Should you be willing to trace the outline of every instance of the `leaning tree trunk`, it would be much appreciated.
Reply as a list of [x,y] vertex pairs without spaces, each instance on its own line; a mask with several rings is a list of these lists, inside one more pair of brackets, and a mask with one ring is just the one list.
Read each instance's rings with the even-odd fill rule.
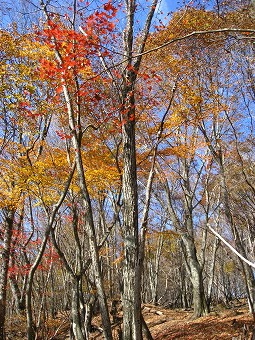
[[[87,217],[85,227],[88,237],[88,241],[91,257],[91,261],[95,284],[97,291],[101,314],[104,333],[105,339],[110,340],[112,339],[112,333],[106,295],[103,284],[103,280],[99,255],[99,248],[97,242],[97,238],[92,209],[90,195],[88,191],[82,154],[81,144],[82,130],[80,123],[80,117],[81,113],[78,107],[76,113],[72,106],[71,94],[66,83],[63,81],[63,93],[65,98],[69,123],[69,125],[73,133],[72,139],[71,139],[73,147],[76,152],[75,162],[76,166],[83,207]],[[61,64],[62,62],[56,46],[57,59]]]
[[67,180],[58,201],[55,205],[51,215],[49,215],[47,210],[46,213],[48,220],[47,226],[44,232],[44,235],[41,244],[34,261],[30,268],[27,279],[26,302],[27,329],[27,340],[35,340],[36,336],[36,331],[34,321],[33,319],[32,300],[33,282],[36,271],[41,261],[44,254],[45,249],[56,218],[56,216],[67,194],[75,169],[74,163],[72,169],[70,172]]

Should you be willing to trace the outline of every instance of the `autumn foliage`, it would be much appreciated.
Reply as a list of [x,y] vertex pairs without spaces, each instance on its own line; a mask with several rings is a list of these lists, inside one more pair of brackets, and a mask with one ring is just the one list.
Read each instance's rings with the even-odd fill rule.
[[[126,0],[126,7],[113,1],[101,2],[100,6],[93,2],[74,1],[73,6],[63,12],[49,1],[37,8],[41,18],[25,34],[17,22],[0,30],[0,331],[0,339],[5,333],[4,324],[15,317],[27,318],[27,340],[57,338],[60,327],[51,326],[62,314],[70,320],[70,336],[77,340],[89,339],[92,331],[92,317],[103,330],[105,338],[111,340],[116,334],[140,340],[144,331],[150,337],[141,314],[141,304],[150,303],[168,308],[186,308],[194,318],[207,315],[214,304],[230,306],[232,300],[247,298],[251,314],[255,311],[255,280],[253,270],[245,260],[254,260],[254,109],[254,9],[252,4],[232,6],[230,2],[217,1],[215,6],[186,6],[162,19],[156,0],[151,4]],[[186,322],[182,332],[192,332],[193,323]],[[169,339],[179,332],[170,324]],[[225,245],[218,240],[217,233],[226,241]],[[154,328],[155,339],[162,334]],[[128,334],[128,326],[133,319],[131,330]],[[151,21],[154,13],[156,22]]]

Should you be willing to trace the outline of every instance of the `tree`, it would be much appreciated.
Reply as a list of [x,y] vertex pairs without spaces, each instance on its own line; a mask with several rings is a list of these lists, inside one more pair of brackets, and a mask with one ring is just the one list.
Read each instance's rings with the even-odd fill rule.
[[[229,78],[223,79],[223,68],[228,58],[220,59],[217,52],[229,46],[228,39],[221,33],[222,24],[229,24],[235,21],[236,12],[228,12],[225,17],[218,17],[215,12],[210,12],[199,9],[192,8],[185,12],[176,13],[168,26],[153,36],[149,45],[148,52],[157,54],[157,69],[165,80],[166,86],[163,90],[167,93],[168,89],[169,75],[175,76],[179,80],[169,121],[165,125],[165,139],[162,143],[162,150],[165,146],[164,155],[171,154],[176,154],[175,164],[167,163],[167,168],[178,174],[178,181],[182,190],[183,199],[173,199],[179,186],[175,183],[170,184],[166,181],[167,194],[170,217],[174,226],[181,234],[183,242],[183,248],[193,285],[194,317],[199,316],[208,311],[203,285],[203,269],[205,257],[201,253],[201,261],[199,261],[195,244],[195,227],[197,223],[196,210],[200,203],[201,196],[198,190],[203,190],[201,178],[210,167],[206,166],[208,153],[204,148],[209,143],[209,138],[202,142],[203,134],[199,131],[201,122],[203,122],[206,131],[210,127],[214,132],[220,125],[218,136],[214,138],[219,140],[226,130],[218,122],[224,115],[224,106],[226,102],[225,91],[226,96],[230,95],[227,89],[229,82]],[[237,27],[249,27],[250,23],[247,19],[246,11]],[[213,41],[214,37],[203,33],[208,32],[215,33],[219,34],[216,46]],[[217,122],[213,127],[209,125],[215,118]],[[216,55],[211,46],[217,47]],[[198,24],[201,31],[196,32]],[[147,60],[152,60],[151,54]],[[171,30],[174,25],[175,31]],[[178,41],[184,39],[182,43]],[[220,88],[224,88],[221,93]]]
[[[30,35],[21,35],[14,29],[12,34],[6,31],[1,31],[0,36],[2,49],[1,54],[1,117],[0,121],[2,134],[1,143],[1,175],[3,176],[1,180],[1,208],[3,220],[2,233],[3,237],[2,239],[3,245],[1,253],[3,264],[0,277],[1,287],[1,337],[4,337],[4,327],[6,307],[6,295],[7,277],[10,259],[12,238],[19,212],[22,216],[26,185],[28,178],[27,174],[23,173],[19,168],[25,164],[31,162],[30,153],[36,145],[39,155],[42,149],[42,144],[46,137],[49,121],[48,116],[44,116],[45,103],[43,100],[39,103],[36,99],[38,92],[45,94],[43,87],[35,72],[35,64],[42,54],[47,54],[48,50],[40,46],[35,42],[30,39]],[[35,131],[35,126],[39,126],[40,130]],[[30,120],[30,129],[27,128]],[[33,53],[36,49],[38,53]],[[33,86],[30,81],[34,81]]]
[[[123,158],[123,174],[122,178],[124,246],[123,287],[124,328],[123,333],[124,338],[140,339],[142,335],[141,320],[141,300],[140,295],[142,258],[140,260],[138,226],[138,206],[135,145],[135,84],[141,61],[141,54],[144,50],[145,44],[148,36],[152,18],[156,7],[157,1],[153,3],[150,9],[141,38],[138,44],[137,49],[139,56],[133,59],[133,49],[135,45],[134,26],[134,20],[136,5],[134,1],[126,1],[127,20],[123,51],[124,55],[123,68],[121,76],[123,81],[121,88],[117,89],[121,98],[120,111],[122,130]],[[104,35],[107,31],[112,32],[113,26],[108,19],[115,16],[116,10],[110,3],[104,5],[105,11],[97,12],[87,19],[87,25],[81,28],[82,35],[74,30],[61,29],[55,24],[48,20],[49,28],[46,32],[49,38],[48,43],[53,45],[56,55],[56,63],[51,68],[54,75],[58,69],[65,75],[60,79],[67,108],[70,128],[73,134],[71,139],[76,153],[76,163],[79,179],[80,187],[83,194],[84,207],[89,217],[87,228],[92,256],[92,261],[103,319],[106,338],[111,338],[110,326],[106,302],[102,284],[93,218],[89,193],[87,187],[87,181],[84,175],[84,167],[81,155],[81,139],[82,135],[80,104],[75,108],[71,93],[70,80],[77,94],[82,94],[82,85],[77,80],[79,76],[78,71],[81,65],[76,53],[86,53],[82,59],[83,65],[86,59],[89,66],[90,62],[86,55],[95,53],[94,49],[99,45],[98,36],[96,37],[93,30],[101,31]],[[78,48],[72,44],[68,46],[60,45],[60,38],[64,33],[79,42]],[[86,52],[81,49],[81,40],[86,48]],[[93,35],[93,44],[88,34]],[[99,25],[95,20],[100,16]],[[49,19],[46,6],[45,11]],[[70,54],[69,50],[75,54]],[[68,71],[70,67],[72,72]]]
[[[5,51],[1,57],[1,138],[1,201],[3,231],[10,233],[2,241],[9,257],[1,277],[5,287],[8,266],[10,275],[9,279],[19,301],[22,290],[19,270],[26,268],[26,304],[29,339],[45,335],[48,320],[47,311],[50,305],[54,314],[64,307],[62,303],[50,302],[45,293],[55,291],[53,272],[61,270],[64,283],[69,278],[70,284],[65,292],[59,292],[71,310],[70,335],[76,339],[88,339],[93,301],[98,300],[105,338],[112,339],[112,326],[108,305],[114,294],[123,301],[123,339],[142,339],[142,330],[151,338],[141,313],[141,302],[151,298],[158,303],[158,293],[171,305],[190,306],[193,295],[194,317],[206,314],[214,291],[213,278],[215,274],[219,280],[232,279],[231,273],[232,258],[228,269],[221,265],[221,247],[209,233],[214,227],[219,231],[232,230],[240,239],[239,250],[243,248],[243,256],[252,248],[243,239],[243,229],[237,228],[237,224],[245,221],[249,230],[253,220],[232,212],[240,200],[232,188],[234,163],[239,163],[247,193],[252,197],[253,187],[240,143],[249,137],[236,127],[241,120],[247,127],[247,117],[252,123],[253,75],[251,42],[254,32],[249,8],[238,11],[228,7],[225,14],[221,12],[222,2],[217,10],[206,10],[200,6],[187,8],[174,13],[167,27],[152,27],[152,20],[157,11],[158,1],[152,1],[150,5],[133,0],[126,0],[122,7],[110,2],[102,1],[99,6],[74,0],[69,9],[54,6],[54,1],[41,2],[40,8],[30,3],[43,16],[31,34],[1,32]],[[47,256],[53,257],[53,246],[63,266],[59,269],[59,261],[47,263]],[[142,276],[143,270],[151,275],[150,286]],[[13,223],[8,223],[7,205],[13,213]],[[173,287],[169,287],[170,273],[176,273]],[[203,283],[208,282],[208,296]],[[44,289],[40,292],[35,291],[41,284]],[[234,72],[226,72],[226,65]],[[145,293],[147,283],[151,291]],[[251,231],[248,238],[253,242]],[[226,292],[231,285],[225,284]],[[174,257],[180,254],[180,261]]]

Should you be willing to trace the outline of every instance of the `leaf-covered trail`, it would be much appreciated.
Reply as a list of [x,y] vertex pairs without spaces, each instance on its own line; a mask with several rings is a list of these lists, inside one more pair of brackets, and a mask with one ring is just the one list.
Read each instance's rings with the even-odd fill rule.
[[171,340],[175,339],[184,340],[220,340],[218,339],[231,340],[237,338],[240,340],[246,340],[251,339],[251,335],[253,326],[252,316],[248,313],[246,309],[230,309],[219,312],[213,312],[209,315],[195,320],[191,320],[192,313],[183,311],[164,310],[166,321],[151,328],[151,332],[154,340]]

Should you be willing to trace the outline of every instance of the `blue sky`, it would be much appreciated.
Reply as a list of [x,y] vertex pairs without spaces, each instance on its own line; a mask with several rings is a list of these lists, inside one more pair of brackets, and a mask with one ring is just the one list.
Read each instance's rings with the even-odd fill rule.
[[[175,9],[176,6],[175,5],[176,1],[166,0],[161,0],[159,5],[159,9],[165,13],[168,13],[169,11]],[[170,7],[171,4],[172,9]]]
[[[35,6],[31,5],[33,2],[36,6],[40,7],[40,0],[33,0],[28,2],[25,0],[18,0],[14,1],[10,0],[0,0],[0,26],[3,27],[4,22],[9,22],[16,19],[21,15],[26,12],[35,15],[37,11]],[[161,10],[165,14],[160,16],[161,20],[165,21],[164,17],[171,11],[175,11],[178,6],[178,0],[160,0],[158,7],[158,15]],[[54,0],[50,2],[52,2],[61,5],[61,4],[67,6],[72,4],[74,2],[71,0]],[[142,2],[149,4],[150,2],[143,0]]]
[[[159,8],[165,13],[172,12],[170,11],[175,11],[176,9],[181,7],[180,4],[183,1],[173,0],[161,0],[159,4]],[[186,1],[186,4],[192,3],[192,0],[188,1]]]
[[[173,12],[181,8],[182,7],[181,5],[182,3],[186,3],[186,6],[192,4],[192,0],[188,0],[184,1],[180,0],[161,0],[158,5],[157,8],[157,17],[160,18],[163,24],[168,23],[171,17],[170,18],[169,13]],[[162,12],[163,14],[160,13]]]

